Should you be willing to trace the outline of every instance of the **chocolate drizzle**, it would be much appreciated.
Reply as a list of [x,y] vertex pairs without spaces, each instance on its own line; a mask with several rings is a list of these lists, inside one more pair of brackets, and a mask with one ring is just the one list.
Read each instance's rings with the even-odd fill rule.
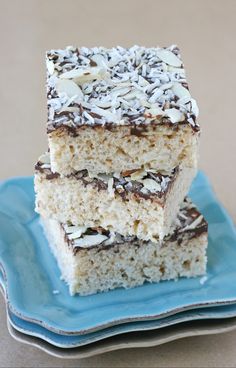
[[49,180],[53,180],[61,176],[60,175],[59,173],[53,173],[50,168],[45,168],[43,167],[43,163],[39,162],[37,162],[35,166],[35,170],[45,175],[46,179]]
[[[149,127],[153,127],[157,128],[165,126],[174,131],[179,131],[180,126],[189,125],[186,120],[182,121],[177,124],[172,123],[167,119],[163,118],[157,121],[153,121],[147,124],[143,123],[136,125],[134,121],[128,121],[122,126],[126,126],[130,128],[130,135],[134,135],[138,137],[146,137],[145,133],[147,132]],[[71,112],[64,112],[59,114],[66,117],[71,121],[71,125],[63,121],[57,122],[49,121],[47,127],[47,134],[50,134],[54,132],[57,134],[58,129],[65,132],[73,137],[77,137],[80,133],[80,129],[88,128],[88,125],[82,123],[80,124],[73,125],[73,116]],[[119,126],[115,123],[108,122],[103,124],[97,123],[95,122],[90,128],[94,129],[98,128],[106,129],[112,132],[112,131],[116,132],[117,128],[121,130],[121,126]],[[196,133],[200,132],[200,128],[198,124],[194,126],[191,126],[192,130]],[[91,116],[94,116],[95,113],[90,113]]]
[[[187,197],[183,202],[183,206],[180,211],[175,224],[173,232],[165,237],[161,244],[162,247],[166,247],[169,242],[173,242],[177,241],[178,245],[181,245],[184,241],[199,237],[202,234],[207,233],[208,229],[208,225],[206,221],[201,214],[193,204],[192,204]],[[61,226],[65,234],[65,240],[69,246],[72,250],[74,255],[83,250],[88,251],[95,248],[99,251],[106,250],[111,248],[115,248],[118,253],[120,250],[119,246],[135,246],[139,247],[143,245],[148,244],[150,241],[139,240],[136,236],[124,236],[120,234],[116,234],[113,242],[107,245],[105,241],[97,245],[91,246],[87,248],[76,246],[75,241],[73,240],[69,240],[68,235],[65,230],[62,224]],[[111,232],[100,227],[96,228],[88,228],[82,236],[87,235],[92,235],[101,234],[105,235],[109,238]],[[191,228],[191,224],[193,224],[197,219],[200,220],[196,225]]]
[[[160,173],[146,172],[142,179],[151,179],[157,182],[160,186],[160,191],[152,192],[148,190],[144,191],[144,185],[141,181],[135,180],[128,180],[127,175],[125,176],[121,174],[119,178],[113,176],[113,187],[115,194],[120,196],[124,201],[129,200],[130,192],[134,196],[136,200],[143,199],[147,200],[156,201],[160,203],[164,203],[166,196],[175,180],[179,170],[178,166],[168,175]],[[82,170],[77,172],[72,173],[66,176],[66,178],[73,178],[82,182],[85,187],[91,185],[99,191],[104,190],[108,190],[108,180],[106,180],[106,174],[104,180],[97,177],[91,178],[89,175],[87,170]],[[49,167],[44,168],[44,164],[38,161],[35,166],[35,170],[43,174],[47,180],[53,180],[58,178],[61,176],[57,173],[53,173]],[[162,181],[164,181],[166,185],[161,186]]]

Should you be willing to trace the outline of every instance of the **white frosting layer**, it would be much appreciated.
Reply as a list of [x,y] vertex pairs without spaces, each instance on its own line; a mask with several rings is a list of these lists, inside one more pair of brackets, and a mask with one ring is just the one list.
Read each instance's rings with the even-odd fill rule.
[[185,72],[179,53],[179,49],[174,45],[167,48],[148,48],[136,46],[126,49],[119,46],[111,49],[107,49],[102,47],[88,48],[83,47],[79,49],[68,47],[64,50],[53,50],[47,53],[47,70],[49,124],[53,122],[53,126],[60,125],[69,125],[74,126],[84,124],[92,125],[109,123],[124,124],[131,122],[137,124],[166,119],[173,124],[186,121],[193,126],[197,125],[195,120],[198,114],[198,110],[196,102],[191,96],[187,87]]

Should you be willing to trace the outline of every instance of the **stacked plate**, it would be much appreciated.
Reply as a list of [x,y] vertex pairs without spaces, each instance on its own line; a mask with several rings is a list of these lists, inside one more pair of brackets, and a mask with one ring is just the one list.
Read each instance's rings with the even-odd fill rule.
[[113,350],[130,347],[153,346],[182,337],[227,331],[236,328],[236,232],[232,221],[215,197],[207,179],[203,173],[199,173],[192,186],[190,196],[208,221],[209,227],[208,270],[206,277],[163,282],[157,284],[148,284],[129,290],[118,289],[113,291],[84,297],[78,296],[70,297],[67,286],[60,280],[56,262],[50,253],[37,216],[34,211],[34,199],[33,181],[32,177],[10,179],[0,185],[0,258],[1,271],[0,284],[6,301],[9,332],[17,339],[36,346],[54,355],[62,357],[85,357]]

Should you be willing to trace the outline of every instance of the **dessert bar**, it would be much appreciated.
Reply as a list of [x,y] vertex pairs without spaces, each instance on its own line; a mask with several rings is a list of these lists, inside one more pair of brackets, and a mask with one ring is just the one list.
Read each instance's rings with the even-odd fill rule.
[[91,227],[101,226],[111,231],[115,231],[124,235],[136,235],[139,239],[157,241],[169,233],[171,224],[176,216],[180,205],[188,191],[195,174],[195,168],[175,168],[168,173],[142,170],[127,170],[120,173],[106,174],[98,174],[94,177],[90,176],[86,169],[63,177],[51,171],[49,153],[41,156],[36,166],[35,179],[36,203],[36,210],[44,217],[51,218],[63,223],[70,222],[76,225]]
[[143,241],[134,236],[124,236],[118,233],[107,230],[101,227],[92,228],[80,227],[69,224],[62,224],[52,219],[42,218],[42,223],[52,251],[56,258],[61,271],[62,277],[67,283],[71,294],[79,293],[85,295],[121,287],[128,288],[141,285],[145,282],[157,282],[164,280],[176,279],[180,277],[191,277],[203,275],[206,270],[207,224],[204,218],[189,200],[185,199],[173,226],[171,234],[164,238],[162,242]]
[[65,175],[85,169],[90,172],[103,173],[118,172],[137,169],[171,170],[177,166],[196,167],[198,156],[198,146],[200,129],[197,122],[198,108],[196,103],[190,94],[183,65],[178,47],[172,46],[165,48],[148,48],[137,46],[129,48],[118,47],[109,49],[102,47],[88,48],[84,47],[78,48],[68,47],[63,50],[51,50],[46,54],[47,74],[47,91],[48,119],[47,130],[51,159],[51,171]]

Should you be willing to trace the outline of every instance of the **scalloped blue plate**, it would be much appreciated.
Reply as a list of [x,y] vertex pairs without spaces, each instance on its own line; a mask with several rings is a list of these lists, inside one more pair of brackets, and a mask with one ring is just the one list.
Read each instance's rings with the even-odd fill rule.
[[[83,297],[79,296],[70,297],[67,286],[60,280],[60,273],[54,258],[51,254],[39,223],[39,219],[34,210],[34,198],[33,181],[32,177],[10,179],[0,185],[0,262],[4,271],[6,282],[7,299],[10,310],[18,317],[40,325],[57,333],[70,334],[83,334],[114,325],[127,322],[161,318],[184,310],[202,307],[232,303],[236,303],[236,232],[232,221],[214,195],[207,179],[203,173],[199,173],[192,186],[190,195],[209,222],[209,232],[208,267],[207,280],[202,286],[199,278],[191,279],[181,279],[177,281],[167,281],[156,284],[148,284],[129,290],[118,289],[110,292]],[[54,295],[54,289],[59,292]]]
[[[62,348],[74,348],[84,346],[93,343],[118,335],[126,333],[156,330],[184,323],[190,321],[229,319],[236,316],[236,305],[232,303],[232,305],[207,308],[195,309],[191,311],[181,312],[165,318],[151,321],[145,321],[126,323],[83,335],[64,335],[53,332],[39,325],[22,319],[18,317],[7,308],[7,317],[9,322],[13,328],[22,333],[29,336],[37,337],[45,341],[54,346]],[[5,288],[4,277],[0,271],[0,285],[5,297]]]

